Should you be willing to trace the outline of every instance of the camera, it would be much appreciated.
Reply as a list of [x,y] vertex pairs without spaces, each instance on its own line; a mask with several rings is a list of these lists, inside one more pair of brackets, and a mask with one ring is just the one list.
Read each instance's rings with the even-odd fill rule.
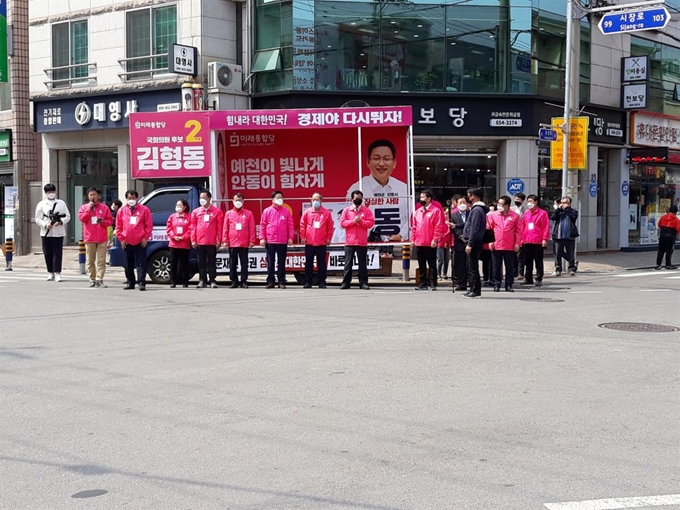
[[61,222],[62,220],[66,215],[67,214],[54,212],[55,213],[50,213],[48,216],[50,221],[50,225],[54,226],[56,224]]

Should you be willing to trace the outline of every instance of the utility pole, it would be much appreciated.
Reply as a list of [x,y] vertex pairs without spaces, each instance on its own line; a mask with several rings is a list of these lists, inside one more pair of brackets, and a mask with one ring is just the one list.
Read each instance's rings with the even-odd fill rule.
[[562,195],[570,195],[573,201],[577,203],[578,195],[578,171],[569,172],[569,149],[570,121],[574,111],[579,111],[580,96],[579,92],[580,86],[580,22],[575,22],[576,12],[575,6],[576,0],[567,0],[566,9],[565,73],[564,122],[562,128],[564,143],[563,147],[562,176]]

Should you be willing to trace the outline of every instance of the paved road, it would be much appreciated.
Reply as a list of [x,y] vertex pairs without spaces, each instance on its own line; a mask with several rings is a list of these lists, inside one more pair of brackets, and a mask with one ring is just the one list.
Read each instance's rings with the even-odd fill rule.
[[[615,332],[596,327],[603,322],[632,321],[680,326],[677,302],[680,291],[680,272],[646,271],[583,275],[550,280],[543,289],[484,295],[484,300],[466,300],[447,292],[413,292],[411,287],[376,284],[370,291],[327,289],[174,290],[151,286],[146,293],[122,290],[118,281],[108,289],[88,289],[85,277],[70,277],[61,284],[43,281],[43,273],[0,273],[0,509],[369,509],[545,510],[545,503],[680,494],[678,449],[680,333]],[[519,298],[552,298],[561,302],[530,302]],[[92,489],[109,492],[84,500],[72,495],[93,496]]]

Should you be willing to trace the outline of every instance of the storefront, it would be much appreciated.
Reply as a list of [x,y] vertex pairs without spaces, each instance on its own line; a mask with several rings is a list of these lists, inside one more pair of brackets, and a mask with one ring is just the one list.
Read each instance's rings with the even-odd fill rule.
[[[35,131],[43,135],[43,181],[57,183],[59,196],[65,200],[72,212],[87,200],[87,189],[94,186],[102,191],[102,199],[108,203],[117,198],[128,188],[135,186],[129,174],[129,149],[128,116],[136,112],[154,112],[160,110],[180,110],[180,90],[175,88],[168,90],[152,90],[96,96],[70,97],[66,99],[34,100],[34,121]],[[72,221],[68,227],[68,242],[72,243],[81,238],[82,227],[79,221]]]
[[8,237],[14,237],[11,231],[13,228],[8,228],[6,216],[14,215],[13,201],[6,196],[6,188],[14,187],[14,169],[12,153],[12,130],[0,130],[0,244],[4,242]]

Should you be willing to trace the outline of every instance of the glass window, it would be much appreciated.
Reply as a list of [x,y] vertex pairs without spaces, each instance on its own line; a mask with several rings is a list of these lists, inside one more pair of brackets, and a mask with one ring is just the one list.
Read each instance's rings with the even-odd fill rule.
[[428,188],[432,190],[435,199],[444,204],[455,195],[464,196],[467,190],[472,187],[480,187],[484,192],[484,201],[488,203],[497,198],[497,159],[496,154],[484,154],[480,153],[459,155],[447,154],[414,154],[414,181],[416,193],[420,190]]
[[177,201],[184,199],[186,200],[188,196],[188,192],[162,192],[156,195],[144,204],[145,206],[149,208],[152,214],[159,213],[174,213]]
[[12,106],[11,101],[11,81],[12,77],[11,64],[8,68],[7,82],[0,83],[0,111],[6,111],[11,110]]
[[126,56],[128,60],[126,64],[127,80],[147,79],[157,74],[167,73],[169,64],[168,55],[172,44],[177,41],[177,12],[175,5],[126,12]]
[[673,115],[680,115],[680,98],[676,92],[676,85],[680,80],[680,48],[666,45],[638,37],[631,37],[631,56],[649,56],[649,93],[647,110]]
[[[52,84],[52,88],[60,88],[69,87],[74,83],[83,83],[89,75],[88,65],[77,66],[88,62],[88,20],[82,20],[56,24],[52,25],[52,67],[57,68],[52,71],[50,79],[57,82]],[[77,78],[85,78],[80,80]]]
[[269,71],[277,70],[281,69],[280,56],[280,49],[274,49],[272,50],[266,50],[255,53],[251,70],[252,72]]

